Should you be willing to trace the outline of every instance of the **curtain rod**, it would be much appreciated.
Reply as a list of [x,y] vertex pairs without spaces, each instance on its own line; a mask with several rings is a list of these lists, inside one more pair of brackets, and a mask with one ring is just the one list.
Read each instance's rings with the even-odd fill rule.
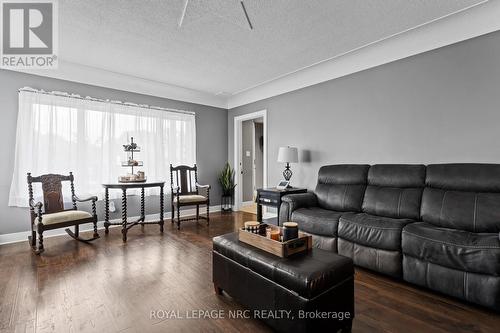
[[92,101],[103,103],[107,103],[125,106],[134,107],[139,107],[148,109],[164,111],[184,114],[195,115],[196,113],[192,111],[181,110],[177,109],[167,108],[152,106],[145,104],[140,104],[128,102],[124,102],[116,100],[102,99],[91,97],[89,96],[83,97],[77,94],[71,94],[66,92],[54,91],[49,92],[42,90],[35,89],[30,87],[23,87],[18,90],[19,93],[22,92],[39,93],[37,94],[51,95],[61,97],[65,97],[83,100]]

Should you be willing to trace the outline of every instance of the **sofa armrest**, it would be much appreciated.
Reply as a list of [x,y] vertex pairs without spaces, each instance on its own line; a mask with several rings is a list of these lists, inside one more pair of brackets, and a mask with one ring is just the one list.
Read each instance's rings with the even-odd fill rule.
[[289,204],[290,209],[290,213],[297,209],[301,208],[305,208],[317,206],[317,198],[315,194],[311,192],[306,193],[292,194],[284,196],[281,201]]
[[280,213],[278,217],[280,223],[284,222],[289,221],[294,210],[301,208],[305,208],[310,207],[317,206],[317,198],[315,194],[311,192],[306,193],[294,194],[287,195],[282,198],[282,202],[280,208]]

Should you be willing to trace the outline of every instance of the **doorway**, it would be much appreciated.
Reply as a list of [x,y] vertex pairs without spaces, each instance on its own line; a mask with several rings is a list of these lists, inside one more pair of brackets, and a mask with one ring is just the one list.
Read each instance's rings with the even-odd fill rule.
[[235,209],[256,214],[257,207],[255,203],[256,194],[258,188],[262,188],[267,186],[267,163],[266,159],[267,145],[266,130],[267,126],[266,121],[266,110],[261,111],[237,117],[235,117],[235,148],[234,157],[237,186],[235,192]]
[[255,201],[258,188],[262,188],[263,184],[263,145],[264,141],[263,134],[263,117],[259,117],[259,118],[242,121],[242,147],[240,159],[241,163],[241,178],[242,201],[240,210],[243,211],[256,214],[257,208]]

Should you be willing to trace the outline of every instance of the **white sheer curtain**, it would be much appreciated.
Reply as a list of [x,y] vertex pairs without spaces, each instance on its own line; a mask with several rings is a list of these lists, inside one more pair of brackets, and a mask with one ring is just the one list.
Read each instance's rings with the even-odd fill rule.
[[[117,181],[118,176],[130,172],[130,168],[121,167],[121,162],[127,159],[122,147],[131,136],[141,148],[141,152],[136,154],[137,160],[144,161],[144,166],[136,169],[145,171],[148,180],[164,180],[169,184],[169,164],[184,164],[193,165],[196,160],[196,142],[195,115],[187,112],[173,112],[148,108],[139,105],[100,101],[88,98],[75,98],[68,95],[50,94],[33,91],[21,90],[19,94],[19,109],[17,127],[14,169],[10,191],[9,206],[28,207],[26,175],[29,171],[34,176],[49,173],[68,174],[71,170],[74,174],[77,195],[97,195],[102,199],[103,192],[102,183]],[[121,195],[116,191],[109,191],[112,198]],[[157,190],[151,189],[146,194],[157,194]]]

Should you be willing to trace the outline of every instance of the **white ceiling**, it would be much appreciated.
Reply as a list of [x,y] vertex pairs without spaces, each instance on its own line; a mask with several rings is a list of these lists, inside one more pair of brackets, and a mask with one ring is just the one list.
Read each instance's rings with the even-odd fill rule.
[[83,65],[87,68],[100,69],[126,77],[145,80],[195,90],[211,95],[226,98],[299,70],[446,16],[482,2],[481,0],[245,0],[245,4],[254,28],[250,30],[238,0],[189,0],[182,27],[178,26],[185,0],[59,0],[59,50],[61,63]]

